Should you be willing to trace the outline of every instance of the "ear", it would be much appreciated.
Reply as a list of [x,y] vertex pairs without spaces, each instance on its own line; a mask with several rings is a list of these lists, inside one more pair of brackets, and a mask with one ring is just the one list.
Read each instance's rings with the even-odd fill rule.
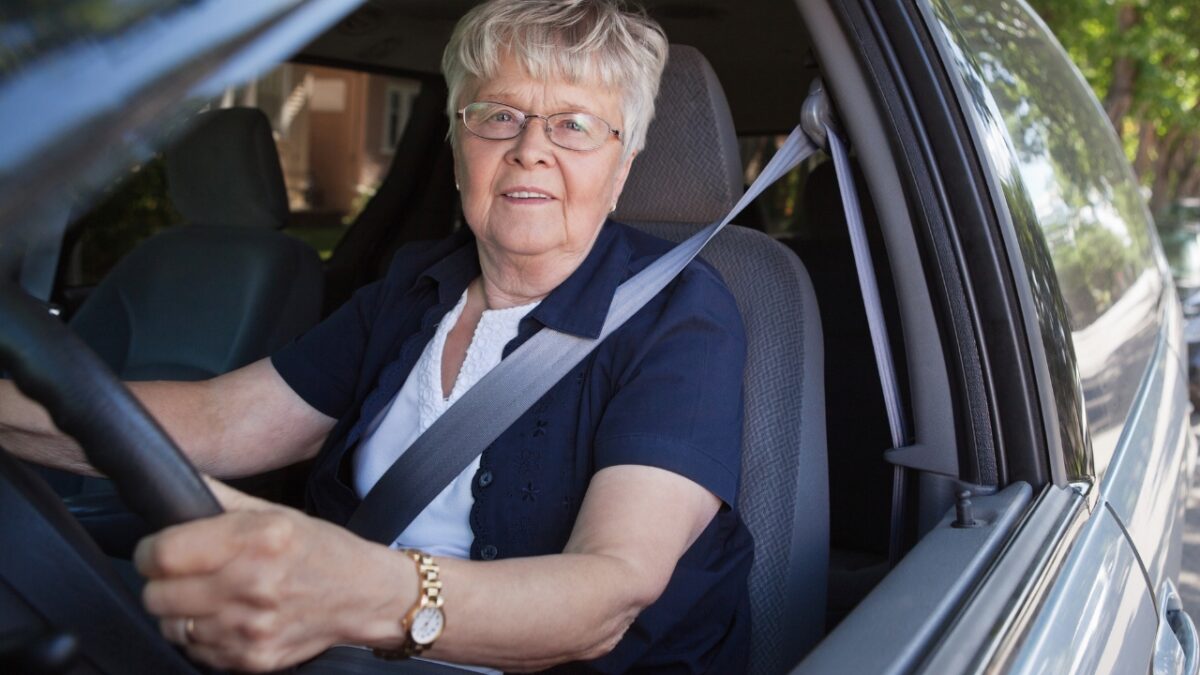
[[451,138],[452,160],[452,166],[456,191],[461,192],[461,185],[463,182],[463,178],[460,173],[460,169],[463,165],[463,161],[461,157],[458,141],[456,138]]

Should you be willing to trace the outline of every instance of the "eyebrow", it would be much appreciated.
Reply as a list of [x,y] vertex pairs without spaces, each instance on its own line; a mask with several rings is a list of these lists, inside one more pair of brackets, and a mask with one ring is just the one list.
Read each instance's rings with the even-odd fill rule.
[[[509,102],[515,98],[515,94],[509,91],[501,91],[488,92],[482,91],[476,93],[476,100],[500,103],[515,108],[521,109],[522,106]],[[544,111],[539,114],[555,114],[561,112],[586,112],[590,114],[598,114],[589,107],[570,101],[565,101],[559,106],[560,110],[550,111]]]

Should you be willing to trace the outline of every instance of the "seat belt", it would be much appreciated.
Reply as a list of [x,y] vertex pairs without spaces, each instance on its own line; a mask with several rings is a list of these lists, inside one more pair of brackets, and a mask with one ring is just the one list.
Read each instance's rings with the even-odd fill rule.
[[421,511],[490,444],[602,342],[676,277],[707,243],[767,187],[818,150],[798,125],[729,213],[671,249],[617,288],[599,336],[593,340],[543,328],[498,364],[427,428],[382,476],[364,498],[346,526],[361,537],[390,545]]
[[[908,442],[906,419],[902,409],[900,391],[873,264],[848,154],[839,136],[831,131],[828,135],[830,153],[833,157],[856,266],[864,301],[869,331],[883,394],[893,448],[904,448]],[[902,537],[905,518],[905,499],[906,467],[896,464],[893,468],[893,484],[889,528],[889,566],[895,566],[899,559],[903,541]]]

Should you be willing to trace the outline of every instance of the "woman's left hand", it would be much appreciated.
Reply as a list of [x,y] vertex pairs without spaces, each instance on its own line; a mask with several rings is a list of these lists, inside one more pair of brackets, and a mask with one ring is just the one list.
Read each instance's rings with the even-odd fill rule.
[[217,667],[253,671],[274,670],[306,660],[336,643],[379,644],[401,641],[399,618],[415,599],[416,585],[412,563],[388,548],[360,539],[338,526],[306,516],[298,511],[257,499],[209,478],[208,484],[227,511],[222,515],[168,528],[139,542],[134,558],[137,569],[149,580],[142,595],[146,610],[159,617],[161,630],[166,638],[184,646],[191,657]]

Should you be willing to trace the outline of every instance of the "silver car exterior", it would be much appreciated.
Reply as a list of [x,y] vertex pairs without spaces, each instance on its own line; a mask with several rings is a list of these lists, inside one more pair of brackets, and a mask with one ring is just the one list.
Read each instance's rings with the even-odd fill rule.
[[[993,168],[992,197],[1010,223],[1006,233],[1031,335],[1042,336],[1030,347],[1050,375],[1038,384],[1045,419],[1056,421],[1060,449],[1051,452],[1051,470],[1060,496],[1040,500],[1028,518],[1056,523],[1036,563],[1019,571],[1030,576],[1021,597],[1001,617],[1003,627],[973,665],[1024,673],[1197,672],[1194,627],[1181,609],[1172,581],[1180,573],[1182,510],[1194,463],[1195,441],[1190,432],[1180,308],[1136,182],[1098,102],[1042,22],[1020,0],[932,1],[925,14],[947,67],[955,75],[958,98],[974,123],[974,143]],[[995,602],[985,592],[998,581],[988,578],[974,603]],[[1081,400],[1085,410],[1072,409],[1071,402]]]

